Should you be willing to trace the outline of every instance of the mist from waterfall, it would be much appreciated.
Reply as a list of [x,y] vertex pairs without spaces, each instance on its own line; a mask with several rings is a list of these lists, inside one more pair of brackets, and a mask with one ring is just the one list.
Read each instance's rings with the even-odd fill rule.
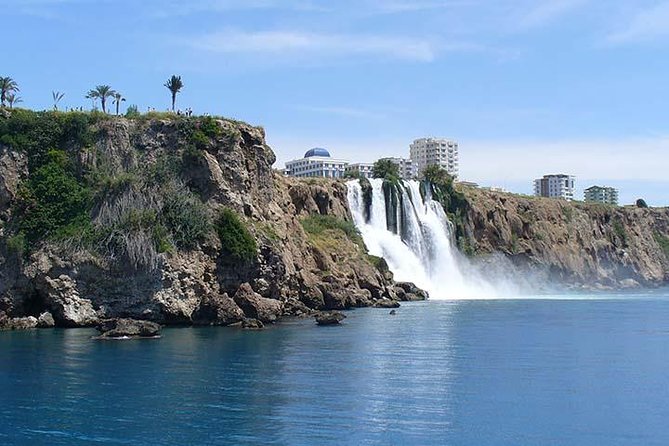
[[371,199],[365,197],[359,181],[355,180],[348,182],[348,200],[355,223],[361,233],[370,254],[384,258],[394,274],[395,280],[411,282],[430,293],[430,299],[459,299],[496,298],[515,293],[504,281],[496,280],[494,285],[483,277],[480,269],[473,266],[457,249],[454,242],[453,227],[440,203],[432,199],[429,188],[425,188],[422,196],[419,181],[404,181],[400,187],[387,184],[385,188],[383,179],[371,179]]

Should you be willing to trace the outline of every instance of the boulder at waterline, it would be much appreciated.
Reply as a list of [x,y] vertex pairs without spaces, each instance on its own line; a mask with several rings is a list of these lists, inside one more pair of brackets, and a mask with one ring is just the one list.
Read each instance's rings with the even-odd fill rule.
[[238,289],[234,297],[234,301],[242,310],[247,317],[259,320],[264,323],[274,323],[283,313],[283,303],[275,299],[264,298],[255,292],[248,283],[244,283]]
[[221,325],[225,326],[237,323],[243,320],[245,316],[243,311],[239,307],[226,293],[222,295],[213,295],[204,297],[197,308],[192,315],[192,320],[194,325]]
[[260,320],[251,318],[245,318],[242,322],[242,327],[243,329],[254,330],[259,330],[264,328],[264,324]]
[[333,311],[329,312],[322,312],[315,315],[315,319],[317,324],[322,326],[331,325],[336,325],[341,323],[346,317],[343,313],[337,311]]
[[126,338],[152,338],[159,337],[161,326],[155,322],[123,318],[109,319],[101,321],[96,328],[101,332],[99,338],[103,339]]
[[400,303],[397,301],[386,299],[375,300],[373,306],[376,308],[396,308],[400,307]]
[[55,326],[55,321],[52,314],[49,312],[43,312],[39,317],[37,320],[37,327],[40,328],[51,328]]

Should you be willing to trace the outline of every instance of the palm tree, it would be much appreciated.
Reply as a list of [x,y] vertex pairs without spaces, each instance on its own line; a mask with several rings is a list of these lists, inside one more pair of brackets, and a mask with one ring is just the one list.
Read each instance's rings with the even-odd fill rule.
[[103,113],[106,113],[106,101],[108,97],[113,97],[116,93],[110,86],[106,85],[99,85],[94,89],[89,91],[85,98],[94,99],[92,100],[100,99]]
[[58,104],[60,100],[64,97],[64,93],[56,91],[52,91],[52,96],[54,105],[53,106],[54,110],[58,110]]
[[20,91],[16,82],[10,77],[0,77],[0,106],[4,106],[7,99],[7,95],[11,93]]
[[12,92],[13,93],[7,93],[6,95],[6,99],[10,109],[13,108],[14,104],[18,103],[23,102],[21,98],[17,96]]
[[174,113],[175,109],[176,95],[180,92],[183,87],[184,86],[180,76],[172,75],[164,85],[164,86],[170,90],[172,99],[172,110]]
[[121,93],[117,92],[115,92],[113,96],[114,98],[114,103],[116,107],[116,114],[118,117],[119,113],[119,107],[121,102],[125,102],[126,100],[127,99],[123,98]]

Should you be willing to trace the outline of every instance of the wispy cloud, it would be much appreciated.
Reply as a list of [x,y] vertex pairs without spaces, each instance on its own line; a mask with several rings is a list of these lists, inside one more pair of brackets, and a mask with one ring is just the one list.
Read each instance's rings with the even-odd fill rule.
[[293,107],[296,110],[315,113],[332,115],[349,118],[358,119],[373,119],[375,120],[387,117],[385,113],[358,108],[329,106],[325,107],[301,105],[297,105]]
[[443,9],[466,6],[470,6],[476,4],[477,0],[389,0],[368,0],[364,3],[373,10],[380,13],[399,13]]
[[280,55],[308,55],[321,57],[342,56],[375,56],[422,62],[430,62],[434,60],[436,55],[434,46],[431,42],[424,40],[391,36],[358,34],[328,34],[291,31],[260,31],[256,32],[234,31],[230,30],[196,37],[187,41],[191,46],[208,51],[226,53],[262,53]]
[[[474,179],[482,181],[486,179],[530,180],[536,176],[559,171],[574,174],[582,178],[606,178],[618,180],[666,180],[666,170],[664,166],[669,165],[669,157],[667,150],[669,146],[669,137],[657,137],[655,138],[643,138],[543,141],[461,141],[461,158],[463,169]],[[630,156],[630,148],[634,148],[634,156]]]
[[543,0],[533,2],[531,6],[521,16],[518,25],[522,28],[534,28],[542,26],[553,21],[586,5],[590,0]]
[[160,7],[154,15],[161,17],[181,16],[195,13],[212,12],[224,12],[238,10],[270,10],[274,9],[279,10],[304,11],[326,11],[328,7],[320,5],[313,1],[307,0],[190,0],[187,2],[180,0],[159,0]]
[[657,4],[649,8],[638,11],[631,19],[627,25],[620,30],[609,35],[606,40],[608,44],[622,44],[653,41],[658,38],[664,38],[669,37],[669,2],[665,1]]

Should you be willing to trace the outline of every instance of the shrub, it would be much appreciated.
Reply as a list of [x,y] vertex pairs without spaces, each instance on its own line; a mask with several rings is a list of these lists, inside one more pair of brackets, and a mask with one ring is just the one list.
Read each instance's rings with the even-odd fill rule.
[[231,258],[235,261],[245,263],[250,263],[256,258],[257,252],[257,244],[255,239],[235,212],[226,208],[219,215],[215,223],[215,228],[221,242],[223,253]]
[[222,134],[222,130],[219,124],[215,118],[208,116],[202,118],[199,122],[198,128],[206,137],[211,138],[217,138]]
[[202,150],[206,148],[210,144],[210,140],[208,136],[201,130],[196,130],[192,133],[191,140],[196,148]]
[[656,241],[662,250],[666,258],[669,259],[669,237],[663,235],[658,232],[654,233],[654,237]]
[[627,234],[622,222],[619,220],[614,220],[612,224],[614,234],[615,234],[618,239],[620,239],[625,245],[627,242]]
[[141,116],[141,114],[138,109],[138,106],[133,104],[134,105],[129,105],[126,111],[125,116],[126,118],[133,119],[137,118]]
[[51,151],[48,155],[50,161],[35,171],[26,183],[21,192],[21,200],[22,216],[20,227],[29,241],[36,241],[46,236],[54,236],[59,231],[70,225],[80,226],[86,222],[90,222],[91,191],[80,184],[69,170],[66,155],[60,151]]
[[6,244],[8,251],[14,253],[18,257],[22,257],[26,251],[27,247],[27,243],[25,233],[21,232],[15,235],[8,238]]
[[90,126],[98,120],[97,115],[79,112],[60,112],[54,111],[36,112],[28,110],[18,109],[13,111],[6,117],[0,118],[0,142],[11,147],[16,150],[23,151],[28,155],[29,167],[34,169],[49,161],[48,155],[49,151],[81,148],[92,144],[94,135]]
[[170,232],[173,240],[179,248],[192,249],[196,247],[198,243],[205,239],[210,230],[210,218],[206,207],[201,200],[186,188],[182,186],[171,189],[166,192],[160,218],[161,221]]

